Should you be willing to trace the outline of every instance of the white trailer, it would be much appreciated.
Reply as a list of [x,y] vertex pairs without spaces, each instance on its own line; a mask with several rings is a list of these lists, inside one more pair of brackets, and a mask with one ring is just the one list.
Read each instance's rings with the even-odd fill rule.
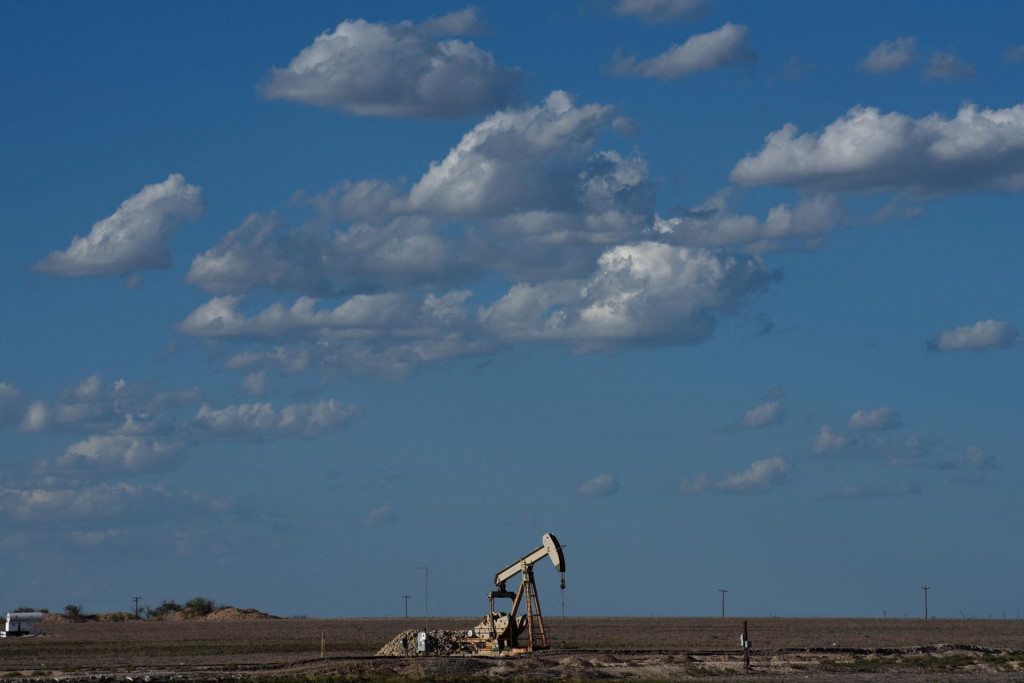
[[42,621],[43,615],[41,612],[14,612],[7,613],[5,629],[0,633],[0,637],[13,637],[27,635],[31,634],[31,625]]

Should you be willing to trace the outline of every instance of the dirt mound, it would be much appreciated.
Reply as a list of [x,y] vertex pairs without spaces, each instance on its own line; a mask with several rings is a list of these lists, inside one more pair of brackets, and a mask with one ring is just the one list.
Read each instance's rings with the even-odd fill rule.
[[94,615],[93,619],[100,621],[116,621],[114,622],[124,621],[135,618],[132,613],[124,612],[111,612],[109,613],[102,613]]
[[71,621],[70,619],[63,614],[59,613],[43,613],[43,617],[41,623],[67,623]]
[[478,652],[475,646],[465,641],[465,631],[457,630],[432,630],[427,632],[426,652],[419,652],[417,643],[418,631],[414,630],[406,630],[396,636],[377,652],[376,656],[389,657],[420,656],[444,656],[456,654],[474,654]]
[[162,620],[171,621],[195,620],[202,621],[246,621],[279,618],[272,615],[250,608],[238,608],[227,606],[215,609],[207,614],[192,616],[187,609],[163,615]]
[[190,618],[187,614],[185,610],[179,610],[181,611],[170,612],[166,614],[159,616],[158,619],[165,621],[183,621]]
[[219,608],[200,618],[210,621],[246,621],[251,620],[274,619],[279,618],[252,608],[238,608],[230,607]]

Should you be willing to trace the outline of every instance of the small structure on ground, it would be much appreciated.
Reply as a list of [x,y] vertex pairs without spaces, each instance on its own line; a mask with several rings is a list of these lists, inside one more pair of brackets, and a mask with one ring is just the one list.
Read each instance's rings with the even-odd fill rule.
[[32,634],[31,625],[41,622],[43,618],[43,613],[39,612],[11,612],[6,615],[5,629],[0,633],[0,637],[14,637],[28,635]]

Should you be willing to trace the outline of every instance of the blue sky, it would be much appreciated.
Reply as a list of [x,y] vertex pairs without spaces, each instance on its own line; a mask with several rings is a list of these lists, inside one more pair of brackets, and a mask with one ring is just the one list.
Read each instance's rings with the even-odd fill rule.
[[[3,248],[0,252],[0,533],[7,603],[56,609],[72,601],[97,612],[199,595],[284,615],[381,616],[422,609],[423,566],[429,566],[432,614],[482,614],[491,575],[554,531],[567,547],[567,615],[715,615],[726,587],[729,613],[749,615],[899,616],[921,614],[921,584],[931,585],[930,614],[1015,617],[1024,601],[1017,579],[1022,399],[1021,216],[1024,211],[1024,11],[1009,3],[974,8],[965,3],[770,3],[691,0],[596,0],[576,3],[301,3],[19,3],[0,9]],[[557,576],[538,570],[543,605],[558,612]]]

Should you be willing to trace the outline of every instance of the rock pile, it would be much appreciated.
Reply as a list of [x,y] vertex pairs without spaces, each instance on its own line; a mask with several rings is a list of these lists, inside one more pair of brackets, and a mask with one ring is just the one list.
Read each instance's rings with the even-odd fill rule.
[[445,656],[459,654],[474,654],[478,652],[474,645],[466,641],[466,632],[459,630],[432,630],[427,632],[426,652],[419,652],[417,644],[418,630],[406,630],[399,634],[377,652],[377,656],[393,657],[412,656]]

